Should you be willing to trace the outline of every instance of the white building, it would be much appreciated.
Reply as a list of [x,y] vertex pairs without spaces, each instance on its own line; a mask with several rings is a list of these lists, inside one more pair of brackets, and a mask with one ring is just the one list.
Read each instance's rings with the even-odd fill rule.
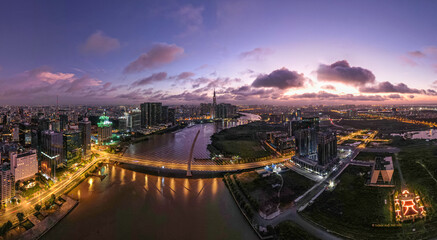
[[30,150],[30,151],[23,153],[10,152],[11,169],[15,177],[15,181],[26,179],[34,176],[38,171],[38,163],[36,150]]

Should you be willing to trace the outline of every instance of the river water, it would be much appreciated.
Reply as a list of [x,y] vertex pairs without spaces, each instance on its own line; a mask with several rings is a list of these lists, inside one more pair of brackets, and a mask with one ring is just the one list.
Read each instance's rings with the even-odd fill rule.
[[[205,159],[210,157],[210,154],[206,147],[210,142],[210,138],[214,133],[226,128],[234,127],[242,124],[246,124],[250,121],[258,120],[260,116],[252,114],[244,113],[244,115],[238,119],[229,121],[224,121],[211,123],[199,124],[174,132],[161,135],[151,135],[148,140],[130,146],[123,155],[129,157],[146,158],[149,160],[164,161],[176,163],[186,163],[189,157],[190,150],[197,131],[200,131],[193,153],[193,158]],[[196,164],[195,160],[192,164]],[[200,163],[205,164],[205,161]]]
[[[218,239],[257,239],[256,235],[241,213],[221,178],[191,179],[162,177],[133,171],[110,165],[102,167],[102,173],[109,175],[102,180],[97,177],[88,178],[69,193],[70,197],[81,200],[79,205],[43,237],[43,239]],[[189,141],[199,129],[201,130],[195,152],[200,157],[208,153],[206,147],[212,134],[220,129],[243,123],[248,118],[254,119],[256,116],[247,115],[238,122],[201,124],[173,133],[153,136],[151,140],[136,144],[128,150],[130,154],[179,159],[186,161],[191,145]]]
[[221,178],[199,179],[166,178],[137,172],[113,166],[109,166],[103,171],[109,175],[103,180],[97,177],[90,177],[70,192],[69,196],[80,200],[79,205],[43,237],[43,239],[218,239],[257,239],[256,235],[241,213]]

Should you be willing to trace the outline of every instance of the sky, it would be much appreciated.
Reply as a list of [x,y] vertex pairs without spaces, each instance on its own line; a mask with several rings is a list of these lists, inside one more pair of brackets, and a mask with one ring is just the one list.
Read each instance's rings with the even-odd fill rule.
[[195,104],[212,101],[212,93],[216,89],[218,102],[241,104],[303,105],[308,104],[437,104],[437,18],[435,12],[437,1],[266,1],[248,0],[194,1],[57,1],[18,1],[0,1],[0,105],[22,105],[55,104],[58,95],[60,104],[135,104],[148,101],[158,101],[167,104]]

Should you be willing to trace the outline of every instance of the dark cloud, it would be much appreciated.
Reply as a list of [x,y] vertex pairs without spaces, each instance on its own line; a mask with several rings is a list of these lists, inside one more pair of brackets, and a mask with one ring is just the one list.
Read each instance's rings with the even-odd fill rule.
[[361,92],[368,93],[423,93],[423,90],[416,89],[412,88],[409,88],[406,84],[402,83],[396,84],[396,85],[386,81],[387,82],[382,82],[377,84],[377,85],[369,87],[362,87],[358,90]]
[[149,84],[153,82],[161,81],[166,79],[167,77],[167,73],[165,72],[158,72],[160,73],[155,73],[150,76],[140,80],[136,81],[133,83],[132,84],[133,87],[141,86]]
[[184,49],[180,47],[173,44],[159,43],[153,46],[151,50],[139,56],[136,60],[132,62],[124,69],[124,73],[131,73],[140,72],[144,70],[153,68],[172,62],[184,53]]
[[403,99],[403,97],[399,94],[391,94],[387,96],[388,98],[393,99]]
[[195,76],[195,74],[191,72],[183,72],[178,75],[176,77],[177,80],[182,80],[190,78],[194,76]]
[[346,60],[341,60],[343,61],[338,61],[330,65],[320,64],[317,73],[317,77],[319,81],[327,81],[338,82],[354,86],[363,86],[368,83],[375,83],[375,77],[373,73],[369,70],[359,67],[351,67]]
[[271,49],[265,48],[256,48],[252,50],[240,53],[239,57],[242,59],[257,60],[262,60],[265,56],[271,54],[273,51]]
[[303,74],[300,74],[295,71],[290,71],[286,68],[282,68],[274,71],[267,75],[265,74],[260,75],[256,78],[252,84],[253,87],[272,87],[280,89],[298,88],[303,87],[306,80]]
[[88,37],[88,38],[84,44],[80,47],[80,50],[84,53],[91,53],[102,54],[107,53],[119,48],[120,46],[118,39],[110,37],[106,35],[101,31],[100,30]]
[[336,90],[335,86],[331,85],[325,85],[321,87],[322,89],[331,90]]

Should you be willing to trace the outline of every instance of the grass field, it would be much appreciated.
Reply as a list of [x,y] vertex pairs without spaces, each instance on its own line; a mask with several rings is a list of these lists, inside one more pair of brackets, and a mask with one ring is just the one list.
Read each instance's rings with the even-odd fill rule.
[[383,120],[365,119],[361,120],[341,120],[338,124],[345,127],[350,127],[358,129],[363,129],[378,130],[383,133],[405,132],[406,131],[421,130],[430,129],[423,125],[418,125],[407,123],[400,122],[395,120],[389,120],[381,119]]
[[263,148],[263,147],[257,136],[258,132],[265,132],[270,131],[283,130],[282,127],[269,125],[263,122],[254,122],[249,124],[239,126],[223,130],[218,133],[215,133],[211,138],[211,145],[208,149],[214,154],[222,154],[228,157],[237,156],[237,155],[243,159],[252,159],[263,158],[271,155],[272,153],[267,149]]
[[273,174],[267,177],[261,177],[254,171],[242,173],[237,175],[237,178],[240,182],[242,187],[244,187],[249,194],[258,202],[260,206],[267,204],[272,202],[276,204],[280,201],[281,206],[285,206],[291,203],[295,199],[301,195],[316,183],[304,177],[295,172],[290,170],[286,172],[281,173],[284,182],[283,186],[281,190],[280,199],[277,198],[278,188],[273,188],[272,185],[281,183],[281,179],[277,174]]
[[[389,207],[390,205],[390,194],[392,189],[365,186],[370,168],[366,167],[349,166],[340,177],[340,182],[333,192],[325,192],[310,206],[302,213],[303,216],[325,227],[330,230],[341,234],[346,237],[358,239],[379,239],[379,229],[372,227],[372,224],[386,224],[393,223]],[[384,229],[383,233],[389,233],[396,228]]]
[[276,235],[279,240],[313,240],[317,239],[296,224],[290,221],[284,221],[279,224],[275,227],[275,231]]

